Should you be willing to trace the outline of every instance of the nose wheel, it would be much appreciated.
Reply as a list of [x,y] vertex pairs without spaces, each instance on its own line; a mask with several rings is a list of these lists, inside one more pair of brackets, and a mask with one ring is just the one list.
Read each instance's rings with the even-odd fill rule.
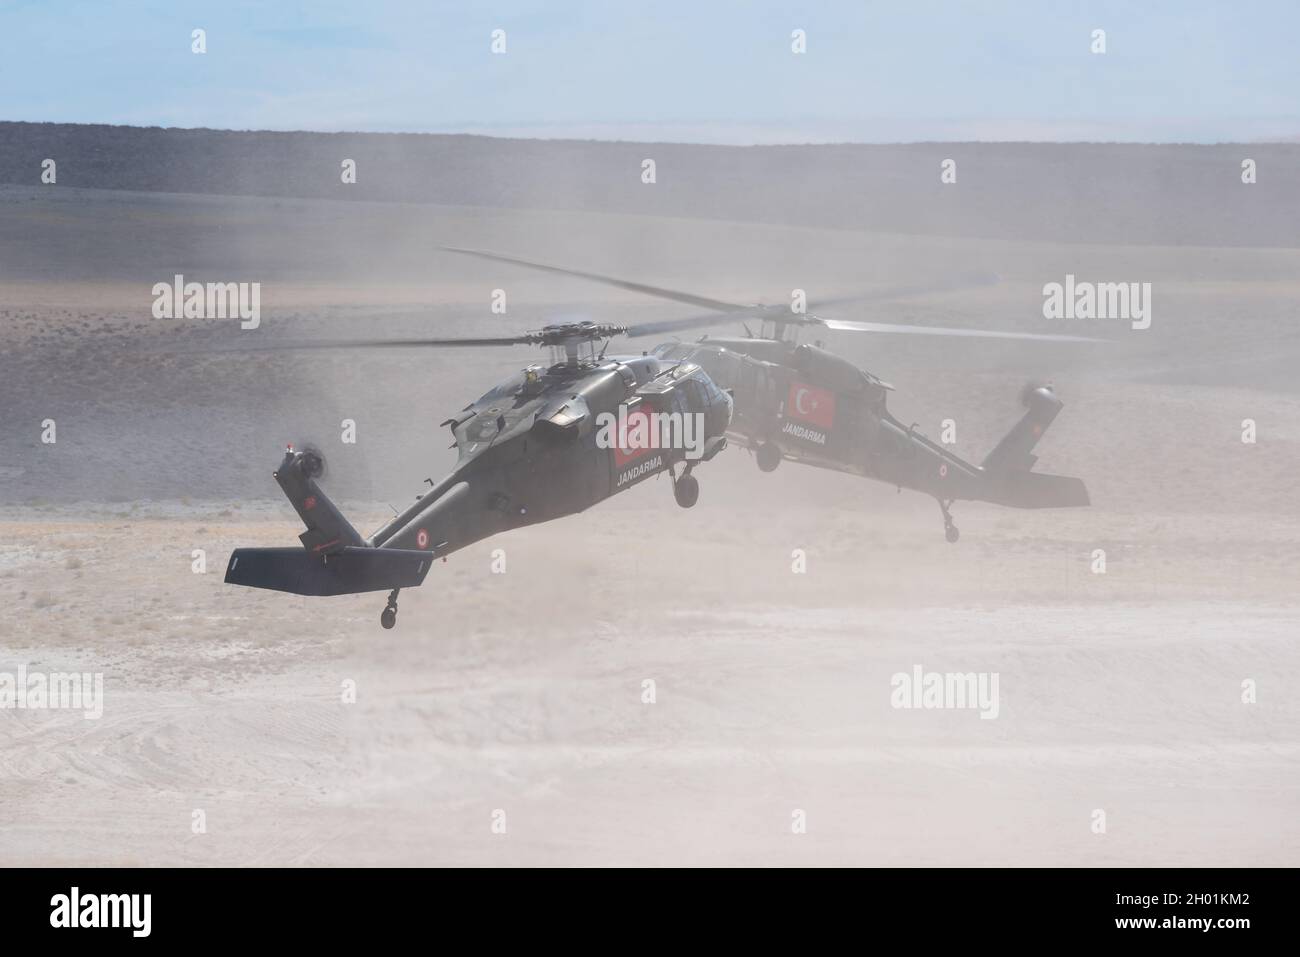
[[960,534],[958,529],[953,522],[949,508],[951,501],[946,502],[937,499],[943,515],[945,531],[945,538],[948,543],[955,543],[959,540]]
[[782,463],[782,452],[779,446],[772,442],[763,442],[756,448],[756,459],[758,467],[764,472],[772,472]]
[[397,599],[400,589],[395,589],[389,594],[387,605],[382,613],[380,618],[381,624],[384,629],[391,629],[395,627],[397,616]]

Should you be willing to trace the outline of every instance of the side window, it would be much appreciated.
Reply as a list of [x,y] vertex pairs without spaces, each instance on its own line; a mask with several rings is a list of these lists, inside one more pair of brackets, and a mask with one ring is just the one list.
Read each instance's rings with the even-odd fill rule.
[[678,388],[682,389],[687,399],[687,406],[697,411],[704,411],[710,403],[710,398],[704,383],[696,373],[679,383]]
[[752,395],[756,387],[756,377],[757,367],[753,361],[746,358],[740,361],[741,371],[738,383],[738,387],[748,395]]
[[715,384],[720,388],[733,388],[738,384],[742,363],[741,359],[737,354],[730,352],[720,354],[719,375],[714,377]]
[[715,349],[698,350],[693,360],[700,366],[711,381],[720,387],[730,387],[735,381],[738,371],[738,358],[735,354]]

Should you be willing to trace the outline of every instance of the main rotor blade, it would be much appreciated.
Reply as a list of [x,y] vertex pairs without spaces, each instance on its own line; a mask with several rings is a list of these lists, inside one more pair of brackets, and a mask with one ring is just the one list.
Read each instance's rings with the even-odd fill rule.
[[202,354],[209,355],[240,352],[305,351],[314,350],[428,347],[466,347],[503,346],[535,343],[536,339],[530,336],[514,337],[421,339],[320,340],[314,341],[250,343],[246,344],[224,345],[210,349],[193,349],[181,350],[187,354]]
[[[738,307],[727,312],[640,324],[627,330],[630,338],[715,326],[728,320],[761,319],[798,324],[827,324],[831,321],[789,312],[788,306],[779,305],[755,305],[746,307]],[[895,299],[938,292],[954,291],[999,283],[1000,279],[995,274],[980,273],[962,275],[941,283],[899,285],[814,301],[808,304],[808,309],[817,311],[838,305]]]
[[832,330],[920,335],[1067,342],[1103,342],[1108,340],[1081,336],[1025,333],[1018,332],[841,320],[790,314],[784,311],[775,316],[771,310],[755,309],[736,314],[708,314],[679,319],[642,324],[628,328],[627,335],[632,338],[710,327],[745,318],[773,319],[777,321],[804,326],[819,325]]
[[[521,266],[545,272],[579,278],[655,297],[714,310],[717,314],[646,323],[627,329],[627,335],[633,338],[717,326],[723,319],[765,318],[784,319],[775,315],[785,308],[773,305],[744,305],[666,288],[471,248],[442,246],[444,251]],[[899,285],[817,301],[809,305],[815,310],[842,304],[888,300],[995,284],[1001,280],[994,274],[977,273],[960,275],[938,283]],[[830,324],[835,321],[791,316],[787,321],[800,322],[817,321],[831,328],[938,335],[962,335],[974,337],[1057,339],[1063,341],[1094,341],[1082,337],[1050,336],[958,330],[945,332],[931,327],[911,328],[886,324]]]
[[677,319],[651,322],[628,327],[626,335],[631,338],[662,334],[734,323],[751,315],[759,315],[758,311],[746,310],[742,312],[722,313],[717,312]]
[[489,260],[508,263],[546,272],[579,278],[655,297],[722,312],[733,312],[747,310],[748,306],[697,295],[678,290],[643,284],[595,273],[583,271],[502,255],[488,251],[457,247],[441,246],[442,250]]
[[1105,342],[1110,340],[1070,335],[1040,334],[946,327],[825,319],[819,319],[820,324],[832,330],[943,336],[1073,342]]

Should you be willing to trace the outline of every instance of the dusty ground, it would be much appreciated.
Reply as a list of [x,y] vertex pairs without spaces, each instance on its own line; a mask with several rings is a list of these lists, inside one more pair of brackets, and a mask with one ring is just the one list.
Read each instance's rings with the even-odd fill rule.
[[[105,717],[0,710],[0,859],[17,864],[809,863],[814,864],[1300,864],[1297,679],[1300,409],[1295,382],[1300,253],[1290,249],[1072,245],[866,233],[665,218],[157,195],[0,189],[3,452],[0,468],[0,668],[104,671]],[[404,599],[397,631],[377,627],[382,595],[316,600],[230,588],[219,580],[233,546],[292,544],[299,529],[269,476],[285,440],[331,440],[342,416],[357,418],[362,441],[333,449],[326,486],[364,531],[451,463],[440,421],[535,353],[217,359],[185,351],[238,340],[235,327],[151,319],[149,286],[172,275],[263,281],[267,336],[527,328],[575,310],[628,323],[677,313],[630,297],[438,256],[438,242],[490,246],[734,298],[780,300],[794,285],[839,292],[975,269],[996,272],[998,285],[841,315],[1043,330],[1040,286],[1065,274],[1156,282],[1154,326],[1103,348],[835,339],[833,346],[897,385],[895,414],[935,436],[942,417],[958,418],[958,452],[978,460],[1018,415],[1017,389],[1030,378],[1052,378],[1067,406],[1040,448],[1043,470],[1085,477],[1095,499],[1090,510],[1033,513],[959,504],[960,544],[946,545],[934,503],[848,477],[788,465],[766,476],[738,449],[701,469],[702,501],[690,513],[674,507],[666,483],[648,483],[581,516],[515,533],[459,552]],[[889,677],[915,666],[1000,673],[1001,715],[892,709]],[[487,294],[507,283],[511,315],[487,317]],[[43,418],[58,420],[58,443],[39,443]],[[1258,444],[1239,441],[1246,417],[1259,422]],[[791,573],[791,550],[807,550],[807,574]],[[1258,682],[1258,704],[1241,703],[1242,680]],[[793,810],[807,811],[808,833],[790,834]],[[492,549],[506,549],[507,573],[491,574]],[[1095,548],[1107,550],[1106,575],[1089,570]],[[207,574],[191,572],[192,549],[206,550]],[[490,833],[493,810],[505,810],[508,834]],[[1093,809],[1107,811],[1107,834],[1090,831]],[[193,810],[206,811],[207,834],[190,833]],[[657,702],[642,704],[643,680],[656,682]]]
[[[840,499],[827,511],[792,506],[767,523],[728,507],[670,510],[654,483],[600,521],[526,530],[490,544],[507,550],[507,573],[491,575],[488,542],[456,555],[404,601],[398,630],[379,630],[377,595],[319,601],[229,589],[219,576],[231,546],[288,542],[291,527],[266,508],[130,507],[7,513],[0,594],[8,605],[0,663],[105,672],[105,717],[9,712],[3,753],[5,859],[17,863],[385,863],[1294,864],[1296,632],[1300,610],[1278,597],[1297,558],[1295,521],[1274,524],[1263,542],[1234,522],[1171,514],[1093,519],[969,509],[961,548],[944,544],[928,508],[896,507],[885,491],[850,508],[851,480],[835,476],[821,490]],[[929,669],[1000,672],[1001,715],[987,722],[970,712],[913,712],[889,707],[890,676],[920,663]],[[1087,553],[1100,540],[1114,557],[1105,577],[1090,574]],[[218,567],[192,574],[190,548],[206,548]],[[790,546],[809,549],[808,574],[790,574]],[[1240,704],[1239,682],[1258,680],[1260,704]],[[809,833],[788,834],[793,808],[809,813]],[[1107,810],[1108,834],[1089,833],[1092,809]],[[508,835],[490,834],[490,814],[506,810]],[[592,583],[575,597],[552,588],[574,578]],[[190,834],[192,810],[207,812],[208,833]],[[656,681],[656,704],[641,703],[644,679]],[[341,703],[343,681],[356,681],[357,703]],[[627,548],[653,528],[664,544]]]

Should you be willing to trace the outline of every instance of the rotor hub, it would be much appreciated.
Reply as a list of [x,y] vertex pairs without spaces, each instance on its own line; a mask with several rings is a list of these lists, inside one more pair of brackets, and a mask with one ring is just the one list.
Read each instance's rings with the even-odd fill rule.
[[568,344],[594,341],[626,333],[627,327],[619,325],[597,323],[592,321],[579,321],[566,323],[552,324],[528,335],[538,344],[550,346],[564,346]]

